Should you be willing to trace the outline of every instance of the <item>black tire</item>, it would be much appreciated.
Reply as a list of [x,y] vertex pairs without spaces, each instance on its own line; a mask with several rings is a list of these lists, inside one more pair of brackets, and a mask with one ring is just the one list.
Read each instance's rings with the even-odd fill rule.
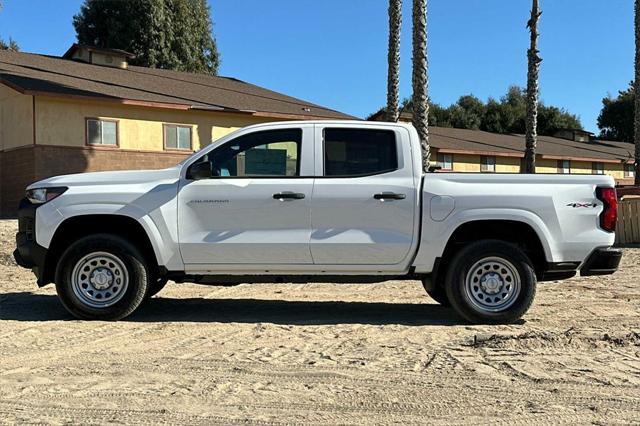
[[511,323],[521,318],[529,309],[535,296],[537,280],[530,260],[520,248],[513,244],[497,240],[483,240],[469,244],[459,251],[451,261],[446,278],[446,293],[453,308],[463,317],[472,323],[497,324]]
[[146,298],[148,299],[154,296],[164,289],[164,288],[168,282],[168,278],[157,278],[156,280],[150,283],[147,292]]
[[[103,320],[118,320],[130,315],[142,302],[148,290],[150,273],[144,258],[135,246],[119,236],[108,234],[94,234],[82,238],[74,242],[61,256],[56,272],[56,290],[62,304],[71,314],[80,319]],[[99,289],[92,287],[97,284],[110,286],[105,289]],[[101,280],[95,284],[93,280],[97,271]],[[102,301],[113,296],[112,301]],[[94,303],[105,305],[90,306]]]
[[423,286],[428,295],[434,300],[441,305],[447,307],[451,305],[445,290],[442,286],[436,285],[435,288],[431,289],[430,286],[423,282]]

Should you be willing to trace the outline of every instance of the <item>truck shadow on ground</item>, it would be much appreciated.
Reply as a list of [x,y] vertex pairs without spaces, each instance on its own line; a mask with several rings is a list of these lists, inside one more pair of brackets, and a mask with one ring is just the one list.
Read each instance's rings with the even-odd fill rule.
[[[130,322],[196,322],[219,323],[269,323],[285,325],[321,325],[354,324],[383,325],[392,324],[414,326],[442,326],[466,324],[463,320],[456,316],[452,309],[433,304],[389,303],[326,301],[296,301],[261,299],[230,299],[174,298],[156,297],[145,302],[134,314],[121,321]],[[0,294],[0,320],[25,321],[56,321],[75,320],[66,311],[54,295],[45,295],[26,292]]]

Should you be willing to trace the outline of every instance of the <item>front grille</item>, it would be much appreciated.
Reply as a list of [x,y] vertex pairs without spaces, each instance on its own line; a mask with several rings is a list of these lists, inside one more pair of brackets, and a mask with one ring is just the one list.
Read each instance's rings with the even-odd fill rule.
[[28,241],[34,241],[34,230],[35,230],[34,226],[35,222],[33,217],[27,217],[24,216],[20,217],[19,216],[18,227],[19,232],[24,232]]

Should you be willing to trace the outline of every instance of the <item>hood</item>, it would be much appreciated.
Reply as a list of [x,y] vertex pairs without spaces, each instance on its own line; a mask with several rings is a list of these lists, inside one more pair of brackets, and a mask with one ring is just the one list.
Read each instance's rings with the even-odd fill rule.
[[27,189],[62,186],[66,186],[70,187],[74,186],[97,185],[132,184],[137,184],[158,181],[168,179],[172,180],[179,178],[181,168],[179,165],[170,168],[158,170],[113,171],[103,172],[95,172],[65,175],[57,176],[38,181],[28,186]]

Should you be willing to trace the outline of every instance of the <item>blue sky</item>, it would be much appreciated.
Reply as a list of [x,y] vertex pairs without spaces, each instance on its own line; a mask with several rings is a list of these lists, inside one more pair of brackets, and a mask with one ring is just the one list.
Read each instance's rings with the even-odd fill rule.
[[[210,0],[215,34],[222,57],[221,74],[231,76],[362,117],[376,110],[386,102],[387,0]],[[587,129],[595,131],[602,98],[625,88],[633,76],[633,0],[541,0],[542,9],[540,49],[543,60],[541,74],[541,98],[547,103],[563,107],[578,115]],[[461,95],[471,93],[483,99],[502,96],[510,84],[525,85],[528,36],[525,26],[531,1],[527,0],[429,0],[430,93],[433,100],[444,105],[452,103]],[[10,36],[17,40],[23,51],[61,55],[76,38],[70,19],[79,10],[80,0],[4,0],[4,8],[0,13],[0,36],[6,39]],[[401,97],[411,96],[410,0],[404,0],[404,16],[401,73]]]

